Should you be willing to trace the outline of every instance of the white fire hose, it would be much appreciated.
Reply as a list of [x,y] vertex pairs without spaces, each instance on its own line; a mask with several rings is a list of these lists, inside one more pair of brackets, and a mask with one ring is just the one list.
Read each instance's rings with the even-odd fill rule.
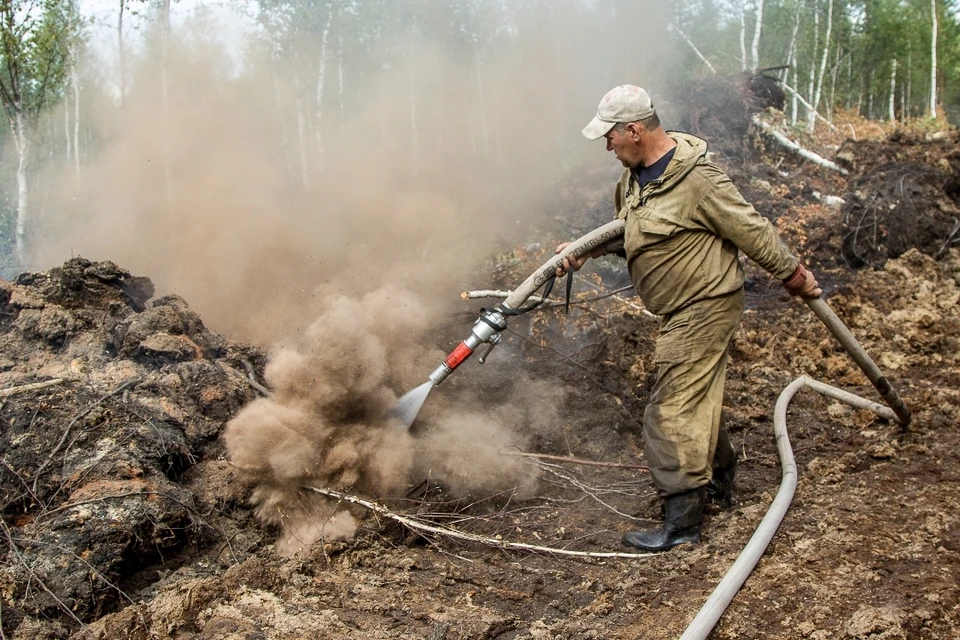
[[797,469],[786,427],[786,416],[787,408],[794,395],[805,386],[813,389],[825,395],[858,407],[872,410],[881,417],[890,420],[896,420],[896,415],[892,409],[805,376],[800,376],[783,390],[777,400],[774,413],[774,429],[778,452],[781,460],[782,476],[780,488],[763,519],[745,547],[683,634],[679,640],[705,640],[729,605],[763,554],[776,532],[792,501],[797,483]]

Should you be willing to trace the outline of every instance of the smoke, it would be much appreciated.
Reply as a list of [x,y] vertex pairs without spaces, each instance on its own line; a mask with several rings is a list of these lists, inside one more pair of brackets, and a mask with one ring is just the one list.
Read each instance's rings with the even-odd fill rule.
[[314,484],[380,496],[398,495],[411,481],[434,477],[462,496],[533,490],[535,475],[521,460],[500,455],[558,427],[559,391],[510,372],[510,383],[478,376],[475,389],[498,389],[490,398],[469,397],[450,382],[426,404],[413,437],[387,416],[398,394],[421,384],[454,342],[440,342],[436,329],[464,288],[488,288],[489,271],[478,268],[491,255],[531,241],[546,244],[567,238],[547,230],[584,208],[585,176],[610,186],[619,169],[598,143],[586,143],[579,134],[605,91],[622,82],[644,83],[657,96],[658,77],[669,72],[658,36],[665,28],[653,1],[611,4],[553,0],[538,4],[473,3],[491,14],[474,17],[486,31],[466,40],[455,28],[442,3],[411,3],[413,22],[374,43],[382,51],[363,51],[370,43],[353,38],[363,25],[336,23],[322,52],[319,38],[271,43],[250,40],[239,68],[215,42],[208,17],[175,25],[167,59],[149,43],[128,71],[124,101],[118,100],[117,73],[93,59],[83,71],[79,170],[64,154],[64,122],[71,123],[73,105],[49,119],[30,238],[34,263],[44,269],[73,255],[114,262],[155,282],[159,294],[174,292],[186,299],[209,327],[232,338],[272,347],[267,374],[274,396],[254,402],[231,421],[225,435],[231,458],[256,488],[253,498],[259,519],[283,529],[281,548],[290,553],[318,538],[351,535],[354,517],[301,487]]
[[[525,445],[533,435],[557,424],[556,398],[535,383],[513,386],[497,406],[484,408],[479,400],[460,397],[438,402],[437,409],[424,411],[416,438],[389,414],[398,399],[394,389],[405,389],[417,382],[443,357],[441,352],[422,347],[427,308],[408,291],[383,289],[356,299],[340,295],[327,296],[328,307],[298,340],[276,347],[266,368],[266,380],[274,390],[272,397],[255,400],[228,423],[224,436],[231,461],[255,488],[252,498],[257,518],[282,530],[278,551],[292,554],[322,538],[327,540],[352,536],[357,523],[350,511],[303,487],[323,487],[380,497],[397,497],[420,477],[447,486],[456,496],[529,495],[535,486],[536,468],[503,452]],[[553,410],[536,409],[534,404],[521,398],[535,390],[540,401],[554,401]]]
[[[456,296],[463,280],[485,256],[529,239],[530,229],[548,227],[558,215],[574,215],[580,203],[570,199],[583,162],[617,173],[600,144],[589,144],[578,134],[609,87],[628,80],[656,88],[662,51],[654,34],[662,27],[652,2],[632,3],[615,15],[582,2],[557,0],[542,10],[489,5],[474,20],[477,29],[495,30],[489,44],[469,54],[453,38],[443,6],[417,5],[418,18],[376,44],[389,54],[369,55],[334,45],[351,46],[352,31],[331,31],[319,90],[319,41],[287,42],[267,47],[250,32],[239,67],[210,34],[218,29],[207,15],[175,24],[167,64],[150,39],[128,70],[124,103],[118,101],[116,69],[91,56],[85,68],[80,106],[80,171],[65,159],[64,118],[72,125],[73,107],[50,117],[30,228],[33,261],[40,269],[55,266],[72,255],[115,262],[154,281],[160,293],[174,292],[184,297],[214,331],[266,345],[301,332],[322,307],[317,285],[336,283],[338,290],[363,293],[388,282],[437,296]],[[644,23],[645,38],[636,38],[635,25]],[[344,23],[341,29],[361,32],[361,25]],[[378,68],[364,67],[379,59],[389,61]]]

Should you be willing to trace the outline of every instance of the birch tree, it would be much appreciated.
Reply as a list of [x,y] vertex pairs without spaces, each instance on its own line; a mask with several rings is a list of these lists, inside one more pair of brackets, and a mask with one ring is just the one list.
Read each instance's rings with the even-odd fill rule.
[[764,0],[756,0],[756,20],[752,44],[751,65],[750,71],[755,73],[759,65],[759,46],[761,34],[763,18]]
[[21,265],[27,258],[27,234],[30,217],[30,161],[40,115],[49,102],[55,99],[62,88],[67,57],[66,44],[67,23],[61,3],[50,0],[38,4],[29,0],[0,0],[0,54],[2,61],[0,72],[0,95],[17,152],[16,182],[17,186],[17,206],[15,230],[15,254]]
[[936,0],[930,0],[932,26],[931,37],[931,57],[930,80],[930,92],[929,115],[932,119],[937,117],[937,85],[936,81],[937,75],[937,52],[938,24]]
[[833,12],[834,0],[828,0],[828,5],[827,22],[823,48],[819,69],[815,79],[815,88],[811,100],[812,109],[808,113],[808,129],[810,133],[813,133],[816,121],[816,114],[820,102],[824,77],[826,70],[826,65],[829,53],[833,20]]
[[334,13],[332,4],[328,1],[325,5],[326,19],[321,32],[320,45],[320,50],[317,63],[318,64],[315,117],[315,133],[317,145],[318,162],[322,170],[325,160],[323,134],[323,116],[324,92],[326,77],[328,44],[330,32],[333,25],[333,17]]
[[896,121],[895,105],[896,91],[897,58],[893,58],[891,65],[888,110],[888,120],[892,122]]
[[65,75],[67,83],[64,94],[64,125],[66,160],[73,163],[76,186],[80,185],[80,81],[78,68],[81,48],[83,41],[83,26],[79,13],[77,0],[67,0],[64,6],[67,39],[66,48],[66,70]]
[[745,0],[739,0],[737,5],[739,22],[739,41],[741,65],[741,71],[746,71],[748,66],[745,42],[745,34],[746,30],[745,17]]

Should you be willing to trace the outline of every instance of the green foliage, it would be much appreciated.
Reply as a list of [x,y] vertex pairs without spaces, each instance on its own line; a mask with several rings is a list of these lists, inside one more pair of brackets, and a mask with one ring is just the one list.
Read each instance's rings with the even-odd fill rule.
[[49,0],[39,3],[28,0],[1,0],[0,6],[0,95],[9,118],[19,111],[34,123],[44,108],[61,94],[68,57],[69,35],[71,31],[69,2]]
[[[887,114],[893,59],[897,60],[895,104],[900,118],[925,116],[929,104],[932,24],[930,0],[833,0],[833,21],[823,90],[825,96],[836,104],[858,109],[867,117],[882,118]],[[760,48],[760,68],[787,64],[793,29],[799,14],[799,28],[796,41],[798,89],[805,96],[817,70],[825,42],[828,0],[765,0]],[[675,19],[719,72],[739,72],[740,6],[744,7],[744,35],[748,55],[754,31],[756,1],[742,0],[682,0],[674,5]],[[938,19],[937,65],[939,101],[953,122],[960,120],[960,0],[936,0]],[[683,66],[687,73],[702,74],[705,66],[692,54],[688,45],[676,38],[674,44],[684,60]]]

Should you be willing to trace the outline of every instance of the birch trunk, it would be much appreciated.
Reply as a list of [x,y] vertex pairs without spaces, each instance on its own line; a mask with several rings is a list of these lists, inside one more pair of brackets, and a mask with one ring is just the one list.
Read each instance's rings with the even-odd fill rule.
[[304,189],[308,188],[310,182],[309,178],[308,159],[306,136],[306,119],[299,75],[295,74],[294,79],[295,103],[297,126],[298,145],[300,164],[301,182]]
[[[791,98],[791,125],[796,126],[798,119],[798,104],[799,94],[793,90]],[[793,81],[795,85],[798,85],[799,80],[798,67],[796,56],[796,51],[794,51],[791,61],[791,65],[793,72]]]
[[714,67],[705,57],[690,38],[675,24],[671,24],[670,27],[675,30],[693,51],[698,58],[703,62],[714,75],[717,73]]
[[752,53],[751,67],[750,71],[755,73],[759,65],[759,45],[762,27],[762,21],[764,4],[764,0],[756,0],[757,5],[756,12],[756,21],[751,51]]
[[338,35],[337,39],[338,45],[337,57],[338,65],[338,99],[337,104],[338,108],[337,121],[337,148],[338,152],[342,149],[342,145],[345,126],[345,97],[344,86],[345,78],[343,61],[344,57],[343,39],[342,34],[342,26],[338,31]]
[[290,154],[290,148],[289,133],[287,125],[287,120],[285,116],[283,101],[279,77],[275,70],[271,70],[274,91],[275,105],[280,125],[281,140],[284,158],[287,170],[287,175],[292,178],[294,171],[293,163]]
[[481,136],[483,148],[484,157],[489,157],[490,153],[489,140],[489,133],[487,120],[484,87],[482,79],[480,51],[478,50],[475,55],[475,73],[477,86],[478,106],[480,113]]
[[[332,23],[333,14],[331,4],[326,3],[327,19],[321,37],[321,43],[318,64],[318,70],[315,101],[315,134],[317,149],[318,166],[322,169],[325,164],[325,153],[322,121],[323,117],[324,91],[326,71],[328,39]],[[305,152],[301,152],[302,161],[305,161]],[[298,128],[302,126],[298,120]]]
[[28,158],[31,145],[30,135],[21,104],[14,104],[15,111],[13,131],[18,158],[16,177],[17,185],[17,214],[15,234],[15,248],[19,266],[25,265],[27,258],[27,249],[26,234],[29,217],[29,201]]
[[819,0],[814,0],[813,7],[813,14],[814,28],[813,26],[814,41],[810,63],[810,71],[808,79],[808,87],[807,94],[808,102],[812,102],[813,98],[816,73],[816,58],[819,47]]
[[119,115],[121,132],[124,126],[126,86],[126,56],[123,31],[123,27],[124,13],[126,0],[120,0],[119,7],[117,25],[118,68],[118,76],[119,74],[118,87],[120,112]]
[[811,103],[813,110],[808,115],[808,129],[810,133],[814,132],[816,121],[816,111],[819,107],[822,92],[823,80],[826,70],[826,65],[829,52],[832,27],[833,0],[828,0],[828,12],[826,29],[825,33],[823,50],[816,82],[815,91]]
[[72,162],[72,143],[69,101],[69,94],[65,90],[64,123],[65,147],[65,158],[68,164]]
[[[797,39],[800,23],[800,11],[802,4],[798,2],[797,5],[790,43],[788,47],[786,59],[788,64],[794,66],[796,61]],[[790,68],[784,70],[781,76],[781,80],[785,81],[789,79]],[[793,83],[796,85],[796,78]]]
[[[169,53],[170,31],[170,12],[171,0],[163,0],[161,22],[161,89],[164,129],[164,171],[165,191],[168,213],[173,214],[172,160],[171,139],[172,135],[171,116],[169,97]],[[176,235],[176,226],[173,231]]]
[[834,162],[823,157],[803,147],[783,134],[774,127],[761,119],[757,114],[752,115],[752,121],[766,133],[774,138],[782,145],[808,160],[818,165],[832,170],[845,175],[850,174],[847,170],[841,167]]
[[745,21],[745,7],[744,9],[745,0],[741,0],[738,4],[739,10],[739,21],[740,25],[739,36],[739,41],[741,61],[741,71],[745,72],[747,69],[747,57],[745,41],[745,32],[746,28]]
[[836,126],[830,121],[822,115],[808,102],[792,87],[786,83],[782,83],[782,86],[785,91],[790,94],[793,100],[798,101],[804,106],[808,113],[813,113],[816,118],[818,118],[831,128],[831,129],[836,130]]
[[75,42],[72,48],[74,52],[71,56],[73,61],[71,65],[71,83],[73,90],[74,103],[73,106],[74,113],[73,128],[73,140],[74,168],[76,185],[79,189],[81,172],[80,165],[80,85],[79,74],[77,68],[76,46]]
[[936,84],[937,62],[937,48],[938,24],[936,6],[936,0],[930,0],[932,24],[931,59],[930,90],[929,115],[932,118],[937,118],[937,113],[936,109],[937,101],[937,88]]
[[895,107],[896,87],[896,79],[897,61],[894,57],[891,66],[888,111],[888,119],[891,123],[896,121]]

